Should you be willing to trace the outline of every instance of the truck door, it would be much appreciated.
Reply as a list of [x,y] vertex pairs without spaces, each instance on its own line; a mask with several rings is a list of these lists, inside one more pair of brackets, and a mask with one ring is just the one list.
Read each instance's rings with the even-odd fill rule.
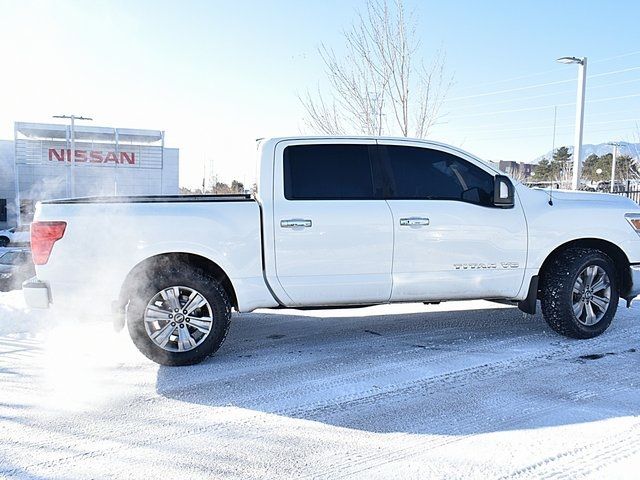
[[392,301],[412,301],[485,298],[510,298],[517,294],[523,281],[527,248],[527,230],[523,210],[516,196],[513,208],[500,208],[493,204],[494,173],[480,162],[447,147],[429,146],[416,142],[387,142],[379,141],[380,158],[387,177],[386,198],[392,211],[395,236]]
[[390,208],[382,197],[381,180],[375,159],[376,141],[356,140],[315,140],[313,141],[281,142],[276,146],[274,163],[273,220],[276,273],[279,283],[294,305],[363,304],[389,301],[391,293],[391,275],[393,248],[393,228]]

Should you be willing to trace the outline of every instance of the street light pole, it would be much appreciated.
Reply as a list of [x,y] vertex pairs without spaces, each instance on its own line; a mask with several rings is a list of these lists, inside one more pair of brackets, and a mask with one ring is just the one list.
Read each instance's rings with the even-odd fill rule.
[[75,191],[75,120],[93,120],[92,118],[80,116],[72,115],[54,115],[53,118],[70,119],[70,137],[71,149],[70,168],[71,169],[70,176],[70,196],[74,198],[76,194]]
[[581,160],[583,134],[584,114],[586,78],[587,57],[580,58],[576,57],[561,57],[556,61],[566,64],[578,64],[578,82],[576,106],[575,134],[574,141],[572,189],[576,190],[579,188],[582,163]]
[[620,145],[619,143],[615,142],[610,142],[609,145],[613,146],[612,159],[611,179],[610,186],[610,192],[612,193],[614,192],[615,172],[616,168],[617,150]]

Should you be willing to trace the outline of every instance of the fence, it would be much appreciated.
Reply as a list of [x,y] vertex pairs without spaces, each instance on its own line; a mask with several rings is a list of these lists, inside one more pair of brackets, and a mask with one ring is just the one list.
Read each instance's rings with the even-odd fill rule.
[[614,193],[625,196],[631,199],[635,202],[640,204],[640,190],[639,186],[634,188],[630,188],[619,192],[614,192]]

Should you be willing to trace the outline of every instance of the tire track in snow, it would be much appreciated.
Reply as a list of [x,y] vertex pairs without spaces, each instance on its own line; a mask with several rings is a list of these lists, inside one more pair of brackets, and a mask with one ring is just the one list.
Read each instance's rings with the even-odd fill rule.
[[[505,480],[521,478],[575,478],[593,473],[615,462],[629,457],[640,450],[640,423],[635,423],[629,428],[612,436],[582,445],[547,458],[502,477],[498,480]],[[597,447],[598,453],[593,453]]]
[[[329,398],[291,408],[273,411],[268,413],[299,418],[311,418],[323,411],[330,411],[332,407],[340,406],[344,408],[345,403],[361,399],[371,402],[371,397],[391,395],[404,395],[441,383],[448,385],[450,389],[466,388],[471,381],[496,377],[508,370],[516,370],[536,364],[542,360],[593,352],[594,348],[600,348],[628,336],[628,332],[621,329],[607,335],[598,342],[588,341],[578,342],[564,341],[558,345],[556,341],[546,349],[529,354],[458,370],[439,375],[402,384],[388,385],[383,393],[378,389],[368,389],[348,395]],[[145,447],[171,441],[174,436],[172,433],[151,439],[125,438],[135,436],[138,432],[134,430],[139,427],[139,413],[136,409],[126,408],[124,412],[117,410],[111,413],[117,423],[128,421],[127,417],[134,419],[132,428],[129,433],[118,429],[118,435],[126,444],[62,457],[52,461],[32,463],[29,467],[39,467],[52,468],[63,463],[108,455],[134,447]],[[216,424],[208,424],[197,427],[190,427],[180,435],[183,438],[204,433],[214,433],[227,429],[231,426],[240,428],[249,427],[262,413],[257,413],[237,420],[233,420]],[[417,446],[409,449],[401,449],[392,456],[388,455],[384,463],[404,458],[415,453]],[[163,400],[162,396],[135,402],[148,411],[159,410],[148,404]],[[200,406],[193,404],[183,404],[181,413],[186,416],[195,413]],[[356,467],[367,460],[362,460],[356,463],[341,465],[340,470]],[[542,411],[536,410],[529,415],[538,415]],[[372,468],[376,465],[364,465],[365,469]],[[150,421],[163,419],[150,417]],[[433,438],[427,443],[433,443]],[[425,447],[419,446],[420,451]],[[11,471],[5,473],[11,475]]]
[[[456,357],[463,357],[467,352],[463,352],[451,350],[437,350],[429,356],[424,356],[424,348],[413,346],[408,348],[377,353],[372,357],[367,357],[367,363],[371,362],[378,365],[374,368],[368,365],[354,365],[358,368],[348,370],[321,380],[307,379],[295,383],[293,388],[287,386],[261,395],[247,394],[247,398],[237,399],[233,403],[248,408],[264,408],[273,402],[274,397],[293,399],[303,397],[307,394],[333,390],[342,386],[363,383],[378,378],[384,378],[397,371],[405,371],[440,363],[444,364],[449,360]],[[542,336],[539,333],[504,339],[484,339],[480,344],[474,344],[474,351],[483,351],[490,348],[512,349],[524,345],[534,339],[538,339]],[[198,385],[198,390],[190,390],[188,396],[199,396],[202,390],[210,389],[215,382]],[[322,364],[327,360],[323,358],[320,364],[316,358],[313,363],[318,365],[320,369],[326,369]],[[366,390],[367,395],[381,392],[380,388]],[[305,377],[309,377],[309,371],[306,369],[300,373]],[[288,373],[291,374],[291,368],[299,367],[287,365]],[[419,381],[424,379],[424,372],[421,372],[421,378],[413,381]],[[389,388],[394,389],[400,384],[391,384]],[[331,403],[336,399],[333,397],[326,400]],[[164,390],[165,395],[173,392]],[[245,404],[251,398],[251,405]],[[351,395],[360,395],[357,391]],[[278,414],[279,409],[272,412]],[[285,408],[282,412],[289,412]],[[390,359],[399,359],[391,362]],[[441,374],[446,375],[451,372]]]
[[[463,434],[464,429],[481,431],[483,426],[492,425],[494,429],[503,429],[522,423],[537,416],[565,408],[566,404],[547,406],[526,412],[527,400],[515,403],[510,399],[503,398],[494,403],[491,411],[502,415],[504,406],[509,406],[510,410],[518,413],[507,419],[497,417],[489,420],[486,416],[481,419],[477,418],[473,412],[464,417],[465,421],[460,422],[460,416],[456,417],[459,424],[463,424],[465,428],[447,432],[447,436],[456,435],[455,437],[418,439],[412,446],[403,447],[383,455],[376,453],[347,462],[334,464],[331,470],[309,476],[313,478],[342,478],[418,454],[426,449],[432,449],[458,442],[473,437],[477,433]],[[529,368],[538,362],[539,358],[530,358],[516,365],[508,361],[502,366],[493,364],[484,369],[467,369],[467,371],[453,372],[448,379],[456,389],[457,378],[468,372],[472,378],[457,388],[467,388],[470,381],[486,381],[494,373],[511,373]],[[636,387],[627,385],[628,380],[637,380],[637,373],[630,371],[628,375],[616,377],[615,381],[621,385],[602,394],[591,395],[592,398],[604,399],[625,391],[636,391]],[[432,382],[425,382],[421,385],[410,386],[403,390],[391,391],[388,396],[383,392],[378,396],[388,401],[390,397],[411,393],[415,395],[419,393],[416,389],[428,390],[428,384],[433,383],[432,389],[442,392],[442,386],[436,386],[440,378],[434,378]],[[575,349],[571,348],[545,356],[547,360],[560,359],[564,356],[574,356],[593,350],[593,346],[585,347],[580,343]],[[578,388],[570,393],[570,400],[575,403],[583,401],[585,397],[584,389]],[[598,342],[599,349],[617,341],[623,332],[613,338],[608,338],[606,342]],[[354,410],[357,400],[350,405],[341,404],[340,408],[344,411]],[[410,434],[403,434],[403,437],[411,438]]]
[[[301,414],[306,411],[317,411],[340,403],[406,387],[426,380],[423,378],[399,384],[391,384],[383,390],[379,388],[372,388],[336,397],[331,397],[284,409],[266,408],[276,400],[281,401],[283,396],[273,393],[259,398],[262,403],[249,406],[241,405],[243,408],[259,410],[255,413],[241,420],[232,420],[233,424],[239,427],[248,427],[264,413],[301,418],[305,418]],[[135,425],[138,418],[137,408],[143,408],[147,410],[162,409],[158,404],[167,400],[162,394],[151,397],[142,398],[121,406],[122,413],[111,412],[119,421],[107,423],[114,429],[103,429],[102,433],[106,437],[111,435],[123,436],[118,424],[128,421]],[[374,378],[379,375],[380,369],[368,369],[348,373],[342,378],[310,383],[307,389],[298,389],[299,394],[322,391],[340,385],[353,383],[361,379],[353,375],[358,372],[364,378]],[[474,343],[474,351],[483,348],[512,348],[525,344],[533,338],[541,337],[541,332],[528,335],[503,338],[485,338],[481,344]],[[457,355],[464,357],[467,352],[453,351],[446,352],[438,351],[435,355],[426,358],[420,357],[408,362],[416,366],[429,363],[442,362]],[[61,462],[74,458],[89,458],[102,455],[99,451],[72,455],[43,464],[35,464],[31,465],[51,468]],[[228,422],[219,425],[207,426],[187,433],[184,435],[197,434],[207,430],[213,432],[228,428]],[[212,388],[211,383],[197,384],[197,391],[187,386],[189,393],[198,396],[199,391]],[[464,376],[469,371],[483,370],[493,364],[482,364],[459,371]],[[198,409],[198,404],[187,404],[187,408],[183,409],[183,415],[190,416],[190,410]],[[415,352],[417,356],[423,349],[412,348],[398,352],[397,355]],[[449,377],[456,372],[446,372],[427,379],[435,381],[441,377]],[[383,352],[377,355],[373,360],[378,361],[386,359],[389,355]],[[409,364],[405,361],[394,363],[400,371]],[[543,353],[557,348],[558,342],[554,341]],[[66,423],[57,424],[57,430],[64,430]],[[531,355],[541,355],[539,349]],[[505,361],[498,361],[495,365],[502,365]],[[559,342],[568,342],[561,338]],[[287,393],[288,398],[293,396]],[[218,383],[217,378],[213,383]]]
[[[474,338],[474,342],[481,342],[474,349],[485,348],[495,341],[509,343],[517,346],[537,337],[544,339],[546,334],[539,330],[533,331],[529,328],[534,322],[529,319],[516,321],[509,315],[503,314],[499,323],[493,323],[474,317],[458,321],[456,326],[451,326],[451,317],[437,319],[433,322],[428,321],[425,330],[421,330],[416,324],[406,320],[394,326],[392,331],[386,332],[380,337],[373,338],[364,332],[367,323],[375,323],[375,316],[365,322],[357,321],[357,327],[347,332],[358,336],[345,337],[334,332],[334,338],[324,341],[318,356],[294,359],[285,355],[274,355],[274,346],[272,342],[260,344],[256,348],[245,350],[240,342],[237,347],[238,351],[226,352],[229,357],[220,356],[213,360],[220,371],[213,380],[209,379],[198,382],[162,389],[161,393],[166,396],[187,388],[193,392],[210,387],[211,384],[238,379],[241,374],[251,377],[269,376],[280,370],[290,374],[292,368],[304,369],[308,372],[307,366],[317,364],[321,361],[331,363],[344,358],[344,352],[349,351],[351,355],[370,355],[373,349],[382,344],[384,348],[407,342],[407,348],[399,350],[383,351],[371,358],[372,363],[413,353],[419,354],[422,348],[416,342],[432,343],[440,354],[447,356],[450,345],[437,343],[438,337],[447,337],[449,332],[458,333],[458,340],[463,341],[461,328],[477,327],[481,325],[491,328],[472,332],[482,334],[484,338],[478,339]],[[278,341],[277,348],[284,350],[287,345],[293,350],[304,347],[304,339],[310,335],[297,334]],[[519,330],[512,333],[510,337],[504,338],[503,326],[510,326]],[[426,335],[436,328],[436,337],[430,337],[428,342],[415,337]],[[239,360],[230,356],[239,353],[244,357]],[[309,334],[316,333],[314,328],[308,327]],[[438,325],[448,325],[443,329]],[[450,352],[454,355],[461,352]],[[354,320],[345,318],[344,321]]]

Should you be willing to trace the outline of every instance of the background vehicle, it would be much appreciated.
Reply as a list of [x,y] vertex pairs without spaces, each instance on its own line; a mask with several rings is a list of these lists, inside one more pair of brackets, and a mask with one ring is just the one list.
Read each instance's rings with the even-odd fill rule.
[[[595,190],[602,192],[611,192],[611,181],[601,181],[596,184]],[[624,192],[627,187],[625,182],[619,181],[615,181],[613,187],[613,192]]]
[[0,254],[0,291],[7,291],[20,289],[24,281],[35,275],[35,268],[29,251],[21,249],[12,249]]
[[6,230],[0,230],[0,247],[5,247],[10,244],[17,245],[24,245],[29,244],[30,240],[30,225],[26,224]]
[[188,364],[198,362],[218,348],[227,334],[232,308],[245,313],[257,308],[347,306],[402,302],[486,299],[515,302],[524,311],[534,313],[539,298],[547,323],[560,334],[586,339],[604,333],[616,312],[619,296],[630,301],[640,290],[640,207],[626,198],[603,194],[529,189],[512,181],[486,163],[456,148],[434,142],[387,138],[317,138],[275,138],[260,143],[258,195],[84,198],[44,202],[38,206],[32,229],[32,248],[38,276],[23,287],[29,305],[47,308],[51,302],[77,310],[85,303],[89,312],[114,309],[122,326],[125,318],[133,341],[146,356],[162,364]]
[[0,248],[8,246],[13,236],[15,228],[11,228],[13,229],[1,230],[0,231]]

